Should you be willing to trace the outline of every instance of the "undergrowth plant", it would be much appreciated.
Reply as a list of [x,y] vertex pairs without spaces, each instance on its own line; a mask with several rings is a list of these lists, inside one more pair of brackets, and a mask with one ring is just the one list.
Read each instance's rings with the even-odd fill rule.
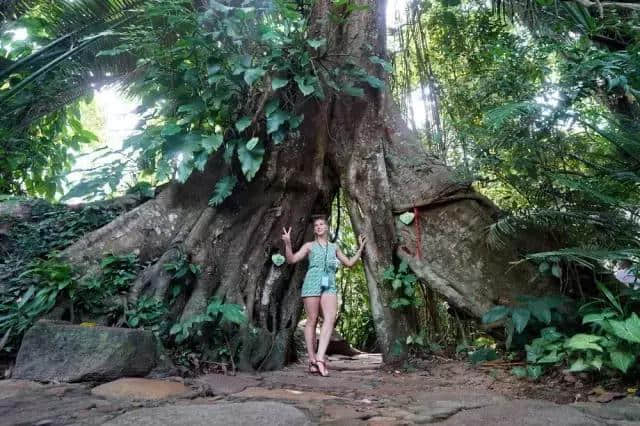
[[570,323],[573,315],[573,301],[569,298],[557,296],[538,297],[520,296],[514,306],[507,306],[497,305],[483,315],[482,322],[486,324],[503,321],[506,335],[505,346],[508,351],[514,343],[516,347],[522,347],[531,335],[535,335],[541,329],[552,324]]
[[408,264],[403,260],[396,270],[393,266],[386,268],[383,273],[383,281],[393,289],[394,297],[389,304],[392,309],[402,309],[408,307],[417,307],[422,306],[423,301],[419,294],[417,284],[418,280],[416,276],[410,272]]
[[164,270],[171,273],[171,281],[169,289],[170,299],[169,304],[172,305],[180,294],[184,292],[186,289],[201,272],[201,267],[198,265],[190,263],[187,254],[182,251],[179,251],[178,255],[172,262],[168,262],[163,265]]
[[225,303],[219,299],[214,298],[209,301],[205,313],[193,316],[183,321],[175,323],[170,329],[169,334],[177,347],[178,361],[182,360],[183,365],[198,369],[203,362],[224,363],[229,362],[235,371],[235,353],[232,343],[233,337],[241,326],[246,326],[247,318],[244,308],[239,304]]
[[512,371],[516,376],[537,379],[552,367],[565,368],[569,372],[581,372],[586,371],[610,375],[621,374],[627,377],[635,377],[639,372],[637,360],[640,353],[640,318],[636,312],[640,306],[640,292],[626,288],[617,295],[603,283],[597,283],[600,294],[580,306],[578,312],[581,322],[577,327],[569,327],[565,324],[543,328],[535,339],[525,346],[527,366],[523,367],[515,367]]

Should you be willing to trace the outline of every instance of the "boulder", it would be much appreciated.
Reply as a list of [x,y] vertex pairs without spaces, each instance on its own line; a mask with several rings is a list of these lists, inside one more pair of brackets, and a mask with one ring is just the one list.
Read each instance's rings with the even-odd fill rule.
[[[327,355],[337,355],[354,356],[360,354],[361,352],[353,348],[339,332],[334,328],[326,351]],[[306,358],[306,350],[304,334],[304,330],[306,323],[306,319],[300,321],[294,334],[294,340],[296,348],[296,352],[299,358]],[[316,344],[319,340],[322,320],[320,319],[316,327]]]
[[12,378],[42,381],[77,382],[82,381],[108,381],[123,377],[135,377],[146,376],[158,368],[167,370],[168,361],[162,350],[161,346],[153,334],[146,330],[76,325],[59,321],[41,320],[28,330],[23,339],[16,361]]

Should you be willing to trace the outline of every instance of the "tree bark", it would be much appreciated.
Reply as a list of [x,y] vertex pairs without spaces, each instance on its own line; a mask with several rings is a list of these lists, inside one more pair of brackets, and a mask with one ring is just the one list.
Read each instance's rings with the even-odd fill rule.
[[[293,226],[292,241],[295,248],[313,237],[309,219],[313,213],[327,212],[339,186],[348,197],[350,217],[356,233],[368,237],[363,259],[378,340],[386,363],[403,360],[402,342],[415,330],[415,312],[392,310],[388,305],[393,296],[382,280],[382,270],[404,258],[416,274],[451,303],[477,317],[498,301],[511,300],[518,294],[531,293],[526,275],[531,270],[511,271],[507,262],[517,257],[514,251],[491,252],[485,245],[484,231],[498,211],[491,202],[471,190],[469,184],[456,181],[451,171],[426,152],[419,142],[412,138],[386,91],[363,86],[366,95],[360,98],[333,93],[321,101],[306,102],[300,111],[306,116],[297,139],[270,146],[257,177],[252,181],[240,183],[232,196],[216,209],[206,206],[216,181],[227,172],[220,157],[213,157],[203,172],[192,175],[185,184],[172,184],[156,197],[82,239],[65,252],[77,264],[95,263],[105,253],[137,252],[143,262],[153,262],[132,286],[131,300],[145,293],[164,299],[169,282],[161,265],[172,258],[175,248],[188,252],[191,262],[202,266],[202,272],[188,292],[182,295],[176,308],[182,320],[202,311],[212,296],[245,306],[254,332],[243,333],[239,368],[273,369],[281,367],[292,357],[291,342],[301,311],[299,293],[306,264],[276,267],[271,261],[271,254],[282,250],[281,231],[283,226]],[[385,9],[383,0],[360,1],[369,8],[336,20],[329,19],[333,2],[317,0],[311,14],[310,38],[327,37],[327,56],[338,62],[350,57],[371,74],[384,78],[380,67],[369,60],[370,55],[385,57]],[[402,211],[418,211],[413,225],[403,226],[396,218]]]

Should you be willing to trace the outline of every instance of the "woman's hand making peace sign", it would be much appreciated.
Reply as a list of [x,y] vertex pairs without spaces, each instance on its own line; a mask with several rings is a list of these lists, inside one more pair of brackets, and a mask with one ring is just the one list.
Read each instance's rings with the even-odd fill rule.
[[287,231],[283,226],[283,231],[282,240],[283,240],[285,244],[290,245],[291,243],[291,239],[290,235],[291,231],[291,226]]

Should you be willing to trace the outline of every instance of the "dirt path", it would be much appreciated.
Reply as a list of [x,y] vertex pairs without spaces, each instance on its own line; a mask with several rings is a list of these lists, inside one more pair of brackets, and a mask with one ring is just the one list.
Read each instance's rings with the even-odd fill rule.
[[97,387],[87,384],[40,384],[32,382],[9,380],[0,381],[0,425],[164,425],[307,425],[396,425],[438,423],[450,425],[561,425],[640,424],[640,398],[626,398],[606,404],[591,402],[572,403],[581,390],[573,384],[558,386],[541,386],[516,379],[501,369],[475,368],[466,363],[435,359],[413,372],[382,371],[379,355],[365,354],[354,358],[334,357],[330,359],[331,376],[327,378],[306,374],[304,364],[293,365],[283,370],[255,375],[240,374],[236,376],[211,375],[185,380],[178,378],[161,381],[151,381],[144,379],[122,380]]

